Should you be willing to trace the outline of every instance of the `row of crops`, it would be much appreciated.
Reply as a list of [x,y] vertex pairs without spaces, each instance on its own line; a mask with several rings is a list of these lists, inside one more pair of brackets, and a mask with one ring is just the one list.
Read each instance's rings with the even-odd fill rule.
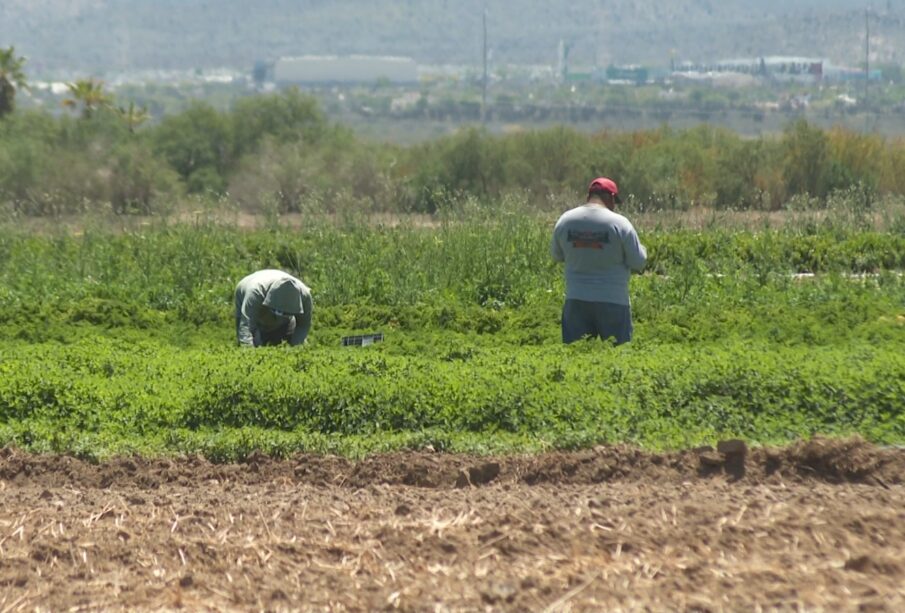
[[442,355],[399,355],[389,350],[331,349],[244,351],[221,348],[187,350],[158,344],[103,341],[7,349],[0,365],[0,439],[40,451],[74,452],[92,457],[120,453],[200,453],[218,460],[241,458],[256,449],[280,456],[297,451],[326,451],[356,454],[405,447],[480,452],[569,448],[603,443],[630,442],[657,449],[704,444],[738,435],[752,441],[777,443],[815,434],[861,434],[875,441],[893,443],[905,440],[905,354],[901,346],[879,347],[867,342],[815,348],[734,341],[715,345],[646,345],[628,349],[603,348],[586,343],[571,346],[476,348],[461,344]]
[[[640,227],[651,257],[647,273],[632,279],[635,341],[617,348],[594,341],[563,347],[558,338],[563,276],[548,254],[550,219],[502,214],[443,221],[426,227],[402,223],[386,228],[364,221],[311,220],[300,228],[275,227],[251,231],[220,223],[145,226],[130,230],[87,229],[80,233],[26,233],[12,227],[0,228],[0,444],[100,457],[117,453],[200,453],[215,459],[238,459],[256,449],[279,455],[305,450],[358,454],[405,447],[487,452],[576,447],[608,442],[630,442],[653,448],[683,447],[735,435],[760,443],[777,443],[814,434],[859,434],[882,443],[905,443],[905,235],[896,226],[872,227],[832,221],[752,230],[718,226],[695,230]],[[315,298],[314,328],[304,348],[236,349],[231,304],[235,282],[248,272],[265,267],[283,268],[310,284]],[[385,342],[366,348],[341,348],[341,335],[377,331],[385,333]]]

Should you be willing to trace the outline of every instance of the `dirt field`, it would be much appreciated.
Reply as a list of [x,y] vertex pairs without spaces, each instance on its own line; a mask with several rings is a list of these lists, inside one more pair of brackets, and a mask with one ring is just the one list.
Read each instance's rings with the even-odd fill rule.
[[731,447],[654,456],[624,447],[527,457],[483,458],[424,453],[383,455],[359,462],[320,456],[300,456],[282,462],[256,456],[241,465],[213,465],[199,458],[164,460],[121,459],[97,465],[66,457],[32,456],[13,450],[0,450],[0,612],[46,610],[536,610],[642,610],[715,611],[744,610],[905,610],[905,450],[881,450],[859,441],[812,441],[784,449],[743,452]]

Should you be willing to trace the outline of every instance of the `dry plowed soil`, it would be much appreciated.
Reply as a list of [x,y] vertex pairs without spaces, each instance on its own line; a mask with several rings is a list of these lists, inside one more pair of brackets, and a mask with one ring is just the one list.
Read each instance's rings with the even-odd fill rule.
[[161,459],[121,458],[97,464],[65,456],[37,456],[10,449],[0,450],[0,612],[46,610],[496,610],[571,611],[905,610],[905,449],[880,449],[859,440],[814,440],[785,448],[748,450],[736,441],[714,448],[655,455],[626,447],[601,447],[581,452],[492,458],[419,452],[381,455],[358,461],[305,454],[281,461],[255,455],[242,464],[213,464],[195,457]]

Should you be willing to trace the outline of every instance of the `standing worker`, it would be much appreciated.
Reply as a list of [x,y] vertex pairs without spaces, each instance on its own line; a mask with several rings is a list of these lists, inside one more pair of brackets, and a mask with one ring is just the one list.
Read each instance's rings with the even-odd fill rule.
[[235,309],[237,341],[240,346],[257,347],[278,345],[285,341],[294,346],[305,342],[311,326],[313,306],[310,289],[298,279],[282,271],[268,269],[255,272],[245,277],[237,285],[235,295]]
[[630,342],[633,330],[628,285],[631,271],[641,272],[646,264],[647,253],[631,223],[623,216],[613,211],[620,202],[617,184],[609,178],[601,177],[593,180],[589,186],[586,203],[564,213],[555,225],[551,247],[552,258],[565,264],[566,296],[562,316],[562,337],[564,343],[571,343],[585,336],[615,339],[616,344]]

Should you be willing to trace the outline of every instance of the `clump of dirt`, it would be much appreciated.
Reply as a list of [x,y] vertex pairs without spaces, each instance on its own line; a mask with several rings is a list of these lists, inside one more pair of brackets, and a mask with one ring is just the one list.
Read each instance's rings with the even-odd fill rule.
[[880,574],[888,576],[899,576],[903,575],[903,567],[899,562],[888,558],[871,556],[872,555],[861,555],[845,561],[844,569],[866,574]]
[[837,439],[815,438],[808,441],[801,442],[777,453],[803,475],[812,474],[829,481],[838,482],[890,483],[901,483],[905,473],[905,450],[890,450],[882,451],[860,438]]
[[493,481],[500,473],[500,464],[497,462],[487,462],[482,464],[469,467],[467,470],[461,470],[457,478],[456,483],[457,488],[472,486],[485,485]]

